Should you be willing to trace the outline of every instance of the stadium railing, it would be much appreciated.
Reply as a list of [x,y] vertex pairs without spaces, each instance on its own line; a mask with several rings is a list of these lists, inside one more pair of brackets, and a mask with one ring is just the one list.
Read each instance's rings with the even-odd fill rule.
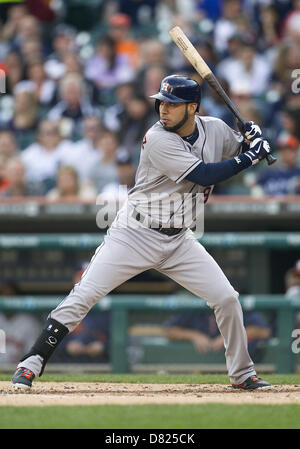
[[[259,249],[263,248],[282,249],[300,249],[300,232],[209,232],[197,238],[205,247],[216,248],[254,248]],[[80,248],[89,249],[93,249],[102,243],[104,237],[104,233],[87,233],[73,234],[55,233],[53,234],[47,233],[41,234],[4,234],[0,235],[0,249],[20,249],[51,248],[74,249]]]
[[[111,314],[110,345],[110,364],[112,373],[125,373],[130,371],[130,366],[127,349],[128,343],[129,313],[133,311],[164,311],[173,313],[184,310],[210,310],[205,301],[190,294],[177,294],[161,297],[146,295],[110,295],[105,297],[95,305],[91,312],[97,310],[110,310]],[[280,295],[249,295],[239,297],[244,311],[258,310],[263,311],[275,311],[277,315],[277,330],[276,337],[270,340],[273,348],[275,371],[279,373],[291,373],[295,371],[297,359],[299,362],[300,342],[296,342],[294,332],[296,311],[300,309],[300,298],[290,298]],[[8,311],[13,312],[48,312],[58,305],[60,300],[52,296],[25,296],[23,297],[0,297],[0,312]],[[164,351],[168,352],[168,345],[164,345]]]

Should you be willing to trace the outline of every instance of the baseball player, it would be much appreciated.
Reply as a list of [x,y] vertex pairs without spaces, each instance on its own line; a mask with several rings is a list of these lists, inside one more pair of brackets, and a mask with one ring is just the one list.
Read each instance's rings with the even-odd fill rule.
[[243,321],[243,314],[237,293],[216,262],[198,241],[190,227],[196,201],[190,201],[184,208],[182,199],[187,193],[198,201],[197,194],[203,194],[206,201],[215,184],[225,180],[264,159],[271,150],[267,141],[262,139],[260,128],[254,122],[247,122],[244,129],[245,140],[243,136],[230,128],[222,120],[211,117],[201,117],[197,114],[201,100],[201,88],[197,82],[185,76],[173,75],[163,79],[158,93],[152,96],[155,100],[155,108],[160,118],[148,131],[143,140],[135,185],[129,192],[128,199],[119,211],[102,243],[97,249],[82,277],[69,294],[48,316],[44,329],[28,353],[22,358],[12,379],[15,388],[30,388],[35,377],[42,375],[46,364],[56,347],[68,333],[73,331],[94,305],[102,298],[125,281],[148,269],[155,269],[169,277],[194,294],[205,300],[214,311],[217,324],[224,341],[227,368],[230,381],[233,387],[248,390],[271,387],[268,383],[257,377],[254,366],[247,349],[247,339]]

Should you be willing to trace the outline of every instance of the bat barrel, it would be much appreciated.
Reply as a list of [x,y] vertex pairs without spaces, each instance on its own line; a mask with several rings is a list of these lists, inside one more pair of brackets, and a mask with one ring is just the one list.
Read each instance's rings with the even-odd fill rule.
[[[242,133],[243,126],[246,122],[235,105],[232,101],[228,96],[211,70],[193,45],[185,34],[180,27],[176,26],[170,30],[169,33],[171,37],[174,42],[189,61],[195,69],[202,79],[205,79],[212,89],[217,92],[222,99],[237,119],[240,124],[239,128]],[[269,155],[266,158],[269,166],[270,165],[277,161],[276,160],[275,156]]]

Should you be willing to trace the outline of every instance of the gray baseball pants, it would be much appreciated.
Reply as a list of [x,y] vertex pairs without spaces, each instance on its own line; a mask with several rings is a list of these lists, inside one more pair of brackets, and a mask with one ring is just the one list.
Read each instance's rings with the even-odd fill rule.
[[[70,332],[74,330],[94,305],[102,298],[127,280],[148,269],[155,269],[169,277],[195,295],[205,300],[214,311],[218,327],[224,339],[226,362],[229,377],[231,382],[237,384],[241,383],[251,376],[256,374],[253,363],[248,353],[246,332],[243,323],[243,315],[237,292],[232,286],[217,263],[197,240],[192,231],[188,230],[175,236],[170,237],[151,229],[141,227],[137,230],[129,227],[117,227],[113,225],[108,231],[103,243],[98,247],[79,283],[77,283],[67,297],[48,316],[64,324]],[[32,356],[18,365],[32,370],[37,376],[40,372],[42,361],[40,356]]]

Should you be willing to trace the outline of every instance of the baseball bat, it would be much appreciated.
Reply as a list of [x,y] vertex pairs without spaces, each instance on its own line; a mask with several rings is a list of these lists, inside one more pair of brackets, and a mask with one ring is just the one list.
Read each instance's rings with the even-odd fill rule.
[[[222,99],[237,119],[239,129],[242,133],[243,126],[246,122],[237,108],[230,98],[228,96],[219,82],[209,67],[185,34],[179,26],[176,26],[169,31],[170,36],[174,42],[189,61],[198,73]],[[266,157],[269,166],[278,160],[273,155],[269,154]]]

